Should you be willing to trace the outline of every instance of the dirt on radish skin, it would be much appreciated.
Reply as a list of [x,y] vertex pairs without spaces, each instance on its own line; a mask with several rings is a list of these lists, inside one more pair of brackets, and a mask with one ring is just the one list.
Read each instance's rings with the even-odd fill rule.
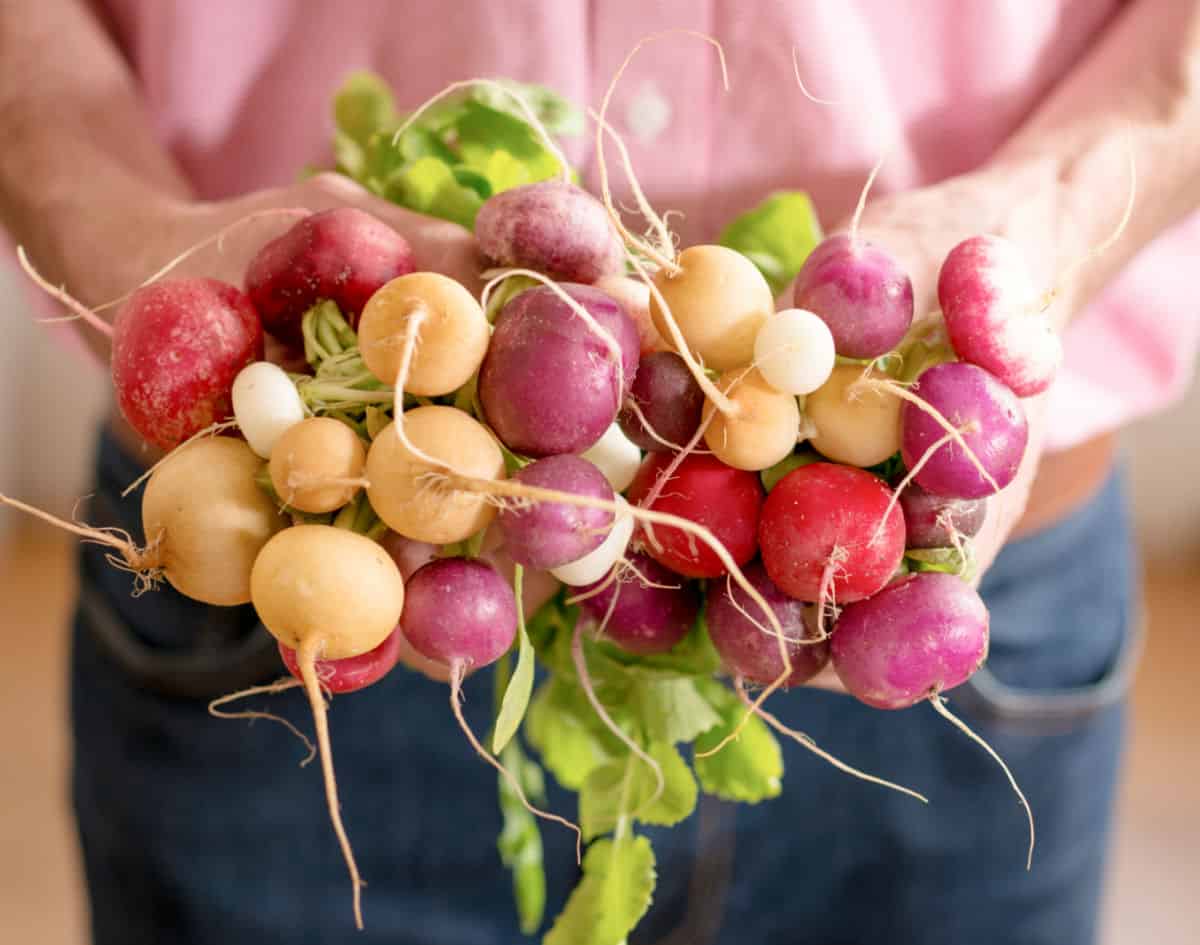
[[602,629],[601,639],[608,640],[630,653],[644,655],[668,652],[692,630],[698,616],[700,603],[697,588],[641,552],[628,555],[624,566],[619,564],[615,580],[603,579],[579,590],[581,610],[589,617],[591,626]]
[[210,278],[164,280],[136,290],[118,313],[113,325],[111,374],[119,407],[126,420],[147,442],[169,451],[202,430],[233,417],[232,386],[241,369],[263,357],[264,339],[259,317],[247,296],[234,287]]

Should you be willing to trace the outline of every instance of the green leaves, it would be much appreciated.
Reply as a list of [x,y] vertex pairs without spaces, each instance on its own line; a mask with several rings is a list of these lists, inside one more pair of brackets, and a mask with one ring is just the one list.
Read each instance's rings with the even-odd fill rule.
[[514,565],[514,593],[516,598],[518,619],[518,658],[516,668],[508,682],[494,727],[492,752],[501,753],[514,736],[526,712],[532,692],[535,666],[535,655],[526,630],[523,612],[523,566]]
[[[541,924],[544,915],[546,898],[546,881],[543,860],[543,845],[535,816],[526,809],[506,779],[499,776],[499,796],[503,825],[498,840],[498,847],[503,864],[512,872],[515,900],[521,929],[524,934],[532,935]],[[502,752],[501,761],[516,778],[527,795],[540,803],[544,795],[544,781],[540,767],[523,753],[517,743],[513,742]]]
[[[529,743],[539,752],[543,763],[561,785],[570,790],[579,790],[591,771],[611,758],[615,754],[606,747],[605,739],[594,730],[600,723],[578,687],[562,680],[552,678],[539,688],[529,709],[525,729]],[[621,744],[609,734],[607,738],[617,745]]]
[[[705,792],[727,800],[754,803],[780,794],[783,771],[782,755],[778,742],[762,720],[753,716],[743,728],[739,736],[714,755],[705,758],[695,757],[693,761],[696,775]],[[706,680],[701,689],[721,718],[721,723],[698,738],[694,744],[697,753],[712,749],[741,722],[746,709],[731,691],[715,681]]]
[[784,191],[773,194],[760,204],[732,221],[720,236],[719,243],[744,254],[760,269],[776,296],[783,291],[799,271],[808,255],[823,237],[820,224],[808,194],[801,191]]
[[583,878],[570,897],[566,906],[543,941],[545,945],[619,945],[649,908],[656,880],[655,859],[649,841],[644,837],[627,837],[617,840],[599,840],[589,848],[583,862]]
[[938,572],[952,574],[968,581],[974,576],[974,562],[964,539],[964,554],[954,547],[931,549],[910,549],[905,552],[905,560],[911,572]]
[[666,743],[689,742],[721,721],[720,716],[700,694],[695,680],[690,678],[667,678],[640,681],[633,691],[635,711],[648,739]]
[[684,758],[675,746],[666,742],[656,742],[646,752],[659,765],[663,778],[663,791],[655,798],[659,783],[654,769],[642,759],[629,753],[625,759],[608,763],[594,769],[582,785],[579,794],[580,825],[587,840],[615,829],[622,814],[644,823],[671,827],[690,816],[697,804],[698,792],[696,781]]

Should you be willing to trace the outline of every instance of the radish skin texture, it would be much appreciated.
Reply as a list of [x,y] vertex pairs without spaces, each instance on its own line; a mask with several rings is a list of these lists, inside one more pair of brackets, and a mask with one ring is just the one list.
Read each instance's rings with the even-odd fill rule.
[[265,361],[258,361],[248,365],[239,372],[232,386],[231,395],[234,417],[242,434],[256,454],[265,459],[269,459],[274,445],[285,431],[305,419],[305,409],[299,394],[287,373],[278,365]]
[[298,346],[302,341],[301,321],[307,310],[322,300],[333,301],[354,328],[359,314],[370,297],[389,280],[415,270],[415,260],[408,242],[387,224],[367,212],[351,207],[338,207],[305,217],[276,239],[266,244],[250,262],[245,277],[246,290],[261,316],[266,330],[280,340]]
[[113,325],[111,374],[118,404],[125,419],[147,442],[168,451],[213,424],[227,420],[233,415],[232,386],[241,369],[264,357],[264,341],[261,323],[249,299],[236,288],[211,278],[158,281],[135,291],[121,309]]
[[950,342],[959,358],[988,370],[1022,398],[1044,392],[1052,384],[1063,358],[1062,345],[1020,250],[1013,242],[996,236],[976,236],[962,242],[952,249],[940,268],[937,291]]
[[[616,514],[613,525],[601,544],[591,552],[577,560],[548,570],[551,575],[565,585],[579,587],[598,582],[610,572],[615,564],[624,556],[633,534],[635,522],[631,514],[625,512]],[[628,502],[619,494],[613,497],[618,505],[628,509]]]
[[863,702],[878,709],[901,709],[962,684],[983,664],[988,654],[989,616],[982,599],[968,584],[949,574],[931,572],[905,576],[870,599],[847,605],[840,615],[832,637],[831,654],[836,673],[849,692]]
[[786,309],[767,319],[756,336],[753,361],[766,382],[777,390],[795,395],[804,395],[816,390],[825,383],[834,367],[836,355],[833,337],[827,325],[816,314],[800,309]]
[[218,606],[234,606],[251,602],[251,570],[260,551],[285,524],[272,499],[253,481],[263,462],[244,442],[231,438],[216,437],[195,440],[167,456],[151,475],[142,498],[142,524],[147,543],[160,546],[165,576],[174,588],[191,599]]
[[[775,308],[770,288],[761,272],[743,255],[724,246],[699,245],[682,250],[676,261],[682,272],[673,274],[664,268],[653,277],[653,282],[663,297],[688,347],[707,367],[720,371],[747,366],[753,361],[756,335]],[[673,340],[658,299],[651,295],[651,314],[659,334],[669,342]]]
[[987,499],[956,499],[933,495],[913,481],[901,493],[900,502],[906,525],[907,548],[924,549],[952,547],[956,540],[975,536],[983,525],[986,515]]
[[[464,540],[486,528],[497,512],[484,496],[434,486],[422,478],[436,469],[410,452],[400,441],[392,423],[376,436],[368,452],[366,470],[368,499],[379,517],[390,529],[412,540],[440,545]],[[503,454],[489,431],[467,413],[448,406],[434,405],[407,410],[403,416],[405,434],[418,450],[468,476],[498,480],[506,477]]]
[[583,458],[594,464],[604,475],[614,490],[618,492],[624,491],[632,481],[641,463],[642,455],[638,447],[626,437],[618,424],[613,423],[599,441],[582,454]]
[[830,460],[858,467],[870,467],[882,462],[901,450],[901,409],[904,402],[889,391],[876,387],[855,387],[863,375],[863,367],[856,365],[842,365],[835,368],[825,384],[805,400],[805,414],[815,430],[809,441],[813,447]]
[[[526,567],[542,570],[575,562],[600,546],[613,526],[614,515],[608,510],[541,501],[532,503],[508,505],[498,512],[497,522],[502,534],[505,551],[513,561]],[[605,476],[593,464],[578,456],[560,455],[538,460],[515,473],[513,481],[540,488],[570,493],[611,502],[615,495]]]
[[[478,394],[487,421],[501,441],[516,454],[535,457],[582,452],[596,443],[612,424],[638,369],[639,341],[635,324],[615,300],[590,286],[566,283],[559,287],[582,306],[615,341],[621,353],[621,371],[617,370],[610,346],[551,289],[543,286],[524,291],[506,303],[496,320],[492,339],[479,373]],[[622,376],[623,386],[618,385],[618,372]]]
[[251,578],[251,598],[261,622],[277,640],[292,649],[298,649],[304,641],[317,637],[321,642],[318,659],[335,661],[366,654],[384,642],[400,620],[406,592],[400,571],[383,547],[363,535],[326,525],[297,525],[279,531],[263,548],[254,563]]
[[[780,656],[779,642],[760,606],[749,597],[741,586],[727,580],[710,582],[707,592],[705,614],[710,638],[729,673],[761,685],[770,685],[784,672],[784,666]],[[829,662],[829,641],[804,643],[800,641],[817,639],[811,606],[787,596],[770,579],[761,562],[756,561],[744,570],[745,577],[766,601],[778,619],[786,639],[791,672],[781,688],[791,688],[809,681]]]
[[361,487],[366,455],[362,441],[348,425],[328,417],[312,417],[289,428],[275,445],[269,465],[269,472],[275,492],[289,507],[311,514],[321,514],[339,509],[353,499]]
[[653,352],[669,350],[669,347],[658,333],[650,312],[650,289],[643,281],[622,275],[610,275],[595,281],[594,287],[615,299],[631,317],[637,327],[640,343],[640,352],[643,357]]
[[827,463],[814,463],[791,471],[778,482],[766,498],[759,527],[759,541],[763,563],[768,576],[784,593],[801,601],[820,601],[822,580],[829,568],[829,600],[839,604],[863,599],[879,591],[889,581],[900,564],[905,546],[904,517],[896,505],[884,520],[893,493],[882,480],[863,470]]
[[[649,452],[674,452],[689,442],[701,423],[705,397],[682,357],[673,352],[654,352],[641,358],[627,401],[618,418],[622,429],[633,443]],[[636,405],[637,412],[630,407],[629,403]]]
[[[914,392],[944,416],[960,432],[964,441],[1002,490],[1014,479],[1024,455],[1028,439],[1028,422],[1020,401],[1011,390],[982,368],[961,362],[949,362],[930,367],[919,375]],[[985,497],[996,491],[956,443],[948,442],[937,448],[916,476],[916,482],[928,491],[940,496],[969,499]],[[944,429],[917,405],[906,402],[902,409],[902,459],[910,470],[945,433]]]
[[402,625],[407,641],[426,658],[450,667],[478,668],[493,663],[512,647],[517,629],[517,606],[513,590],[493,567],[479,560],[454,557],[440,559],[423,566],[408,581],[408,600]]
[[768,384],[757,370],[743,368],[722,374],[717,386],[733,403],[736,413],[729,415],[717,412],[713,402],[707,402],[703,409],[703,420],[708,421],[704,437],[706,445],[719,460],[737,469],[759,471],[774,465],[792,453],[797,443],[801,416],[798,404],[794,395],[780,391]]
[[395,384],[400,368],[407,332],[416,329],[417,336],[404,386],[406,392],[419,396],[435,397],[451,393],[465,384],[477,371],[487,350],[490,332],[486,316],[477,300],[458,282],[437,273],[419,272],[394,278],[372,295],[363,309],[358,328],[359,347],[365,364],[374,376],[386,384]]
[[[401,656],[403,640],[401,633],[397,627],[377,647],[363,654],[338,660],[316,660],[315,665],[316,674],[323,688],[336,695],[357,691],[378,682],[395,667]],[[295,650],[278,642],[281,658],[292,677],[303,681]]]
[[[580,607],[595,628],[603,625],[601,637],[634,654],[645,655],[667,652],[689,634],[696,622],[700,607],[699,595],[695,587],[644,554],[633,554],[628,560],[631,567],[622,571],[619,577],[604,589],[580,601]],[[598,584],[581,589],[583,593],[594,589]]]
[[[648,509],[687,519],[707,528],[723,545],[740,568],[755,555],[763,491],[758,474],[732,468],[710,455],[691,454],[683,460]],[[653,540],[642,525],[641,542],[646,553],[675,573],[694,578],[716,578],[726,573],[725,567],[709,547],[687,533],[674,527],[653,526]],[[644,462],[628,492],[629,502],[641,506],[673,458],[666,454],[651,454]]]
[[913,320],[914,298],[910,279],[890,253],[866,240],[846,234],[837,234],[826,239],[808,256],[796,279],[793,298],[794,307],[814,312],[828,325],[838,355],[853,359],[873,359],[891,351],[905,336]]
[[619,274],[623,268],[624,257],[623,246],[603,204],[580,187],[557,178],[503,190],[486,200],[476,216],[474,230],[481,252],[497,266],[507,268],[528,268],[544,273],[557,281],[592,283],[603,277]]

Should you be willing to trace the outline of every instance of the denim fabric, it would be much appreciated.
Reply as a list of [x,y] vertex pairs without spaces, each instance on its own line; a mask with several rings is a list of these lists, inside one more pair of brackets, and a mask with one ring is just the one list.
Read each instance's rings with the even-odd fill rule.
[[[989,572],[983,590],[992,615],[991,658],[978,680],[949,693],[949,703],[1010,763],[1038,818],[1038,845],[1032,872],[1025,873],[1025,818],[995,762],[925,705],[898,712],[877,712],[843,696],[807,690],[774,697],[771,709],[849,763],[927,793],[929,806],[844,776],[793,743],[786,743],[784,795],[751,808],[706,801],[687,824],[652,833],[660,866],[656,904],[630,945],[666,941],[690,945],[875,945],[883,941],[916,945],[1088,945],[1093,939],[1124,725],[1124,693],[1137,648],[1135,572],[1121,480],[1116,476],[1085,508],[1054,528],[1009,545]],[[166,588],[133,600],[128,577],[110,569],[96,548],[81,551],[82,590],[73,655],[74,797],[90,895],[95,945],[387,942],[391,945],[513,945],[520,942],[507,878],[493,844],[499,828],[494,772],[473,755],[452,721],[445,687],[401,670],[364,692],[333,700],[330,724],[346,826],[364,877],[365,932],[352,930],[349,882],[327,818],[319,771],[299,768],[305,750],[272,722],[211,719],[201,699],[280,674],[271,645],[247,608],[218,611],[189,603]],[[138,471],[109,440],[102,443],[93,518],[135,530],[140,495],[118,496]],[[544,828],[552,917],[576,879],[572,834],[551,824]],[[491,697],[487,678],[466,683],[466,713],[479,732],[488,725]],[[311,730],[304,702],[294,690],[271,698],[271,709]],[[570,812],[571,798],[552,786],[551,805]]]

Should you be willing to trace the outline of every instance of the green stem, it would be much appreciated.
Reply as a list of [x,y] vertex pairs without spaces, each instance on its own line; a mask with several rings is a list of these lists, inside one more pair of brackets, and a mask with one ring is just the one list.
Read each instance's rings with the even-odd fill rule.
[[637,761],[636,757],[630,752],[622,782],[618,810],[618,816],[613,835],[614,844],[621,842],[630,833],[631,819],[629,810],[630,792],[634,766]]
[[303,385],[300,392],[305,401],[320,401],[328,403],[346,402],[372,404],[392,402],[394,395],[392,391],[385,388],[378,391],[365,391],[348,388],[335,384],[318,381]]
[[343,353],[336,331],[327,318],[321,317],[317,322],[317,335],[323,348],[328,352],[330,357],[334,357]]

